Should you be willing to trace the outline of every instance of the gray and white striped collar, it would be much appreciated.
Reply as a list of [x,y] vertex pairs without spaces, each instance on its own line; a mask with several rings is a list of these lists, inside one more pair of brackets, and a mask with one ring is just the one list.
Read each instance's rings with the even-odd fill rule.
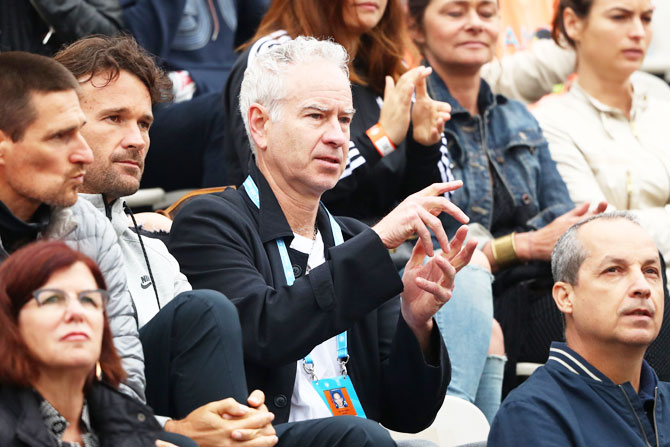
[[568,347],[566,343],[553,342],[551,346],[548,361],[556,362],[573,373],[579,375],[587,377],[598,382],[611,382],[611,380],[596,368],[589,363],[575,351]]

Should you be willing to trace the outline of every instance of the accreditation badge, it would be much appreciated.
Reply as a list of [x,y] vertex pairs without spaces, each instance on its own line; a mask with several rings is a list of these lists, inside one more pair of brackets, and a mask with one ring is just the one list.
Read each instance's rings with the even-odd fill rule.
[[351,415],[366,418],[365,413],[361,405],[353,385],[348,375],[344,375],[331,378],[317,380],[311,381],[314,388],[329,408],[333,416]]

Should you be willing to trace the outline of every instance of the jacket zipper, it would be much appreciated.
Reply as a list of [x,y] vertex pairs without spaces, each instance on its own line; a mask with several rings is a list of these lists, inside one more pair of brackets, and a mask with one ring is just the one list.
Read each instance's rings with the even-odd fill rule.
[[658,387],[655,387],[654,397],[653,416],[654,427],[656,440],[656,447],[660,447],[658,430],[657,426],[656,413],[656,407],[658,395]]
[[[622,385],[618,385],[618,386],[624,395],[632,411],[635,416],[640,428],[644,438],[645,442],[648,447],[652,447],[648,440],[643,426],[636,411],[635,410],[629,398]],[[655,419],[655,415],[654,413],[654,417]]]
[[42,20],[47,24],[49,28],[47,33],[43,39],[42,42],[43,45],[46,45],[52,36],[55,31],[55,28],[51,25],[49,23],[46,19],[41,10],[35,5],[35,1],[34,0],[30,0],[30,2]]
[[211,37],[211,41],[215,41],[218,37],[219,32],[220,30],[220,26],[217,14],[217,12],[214,5],[213,0],[208,0],[208,7],[209,7],[213,22],[213,32]]

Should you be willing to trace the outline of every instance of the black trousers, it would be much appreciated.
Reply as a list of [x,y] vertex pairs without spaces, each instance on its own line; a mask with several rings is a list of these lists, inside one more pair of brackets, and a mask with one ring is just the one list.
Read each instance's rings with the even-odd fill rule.
[[388,431],[380,426],[377,422],[353,416],[339,416],[293,423],[277,424],[275,429],[279,438],[278,447],[374,447],[395,447],[396,443],[392,439]]
[[140,329],[140,339],[144,348],[147,402],[158,414],[181,420],[195,409],[212,401],[229,397],[246,404],[247,390],[243,361],[240,323],[235,306],[221,293],[209,290],[197,290],[183,293],[176,297]]
[[[243,360],[241,330],[236,308],[223,294],[209,290],[197,290],[183,293],[176,297],[140,329],[140,338],[144,349],[147,402],[157,414],[182,419],[195,409],[210,402],[231,397],[241,403],[246,403],[248,395]],[[288,447],[322,446],[327,447],[366,446],[392,447],[396,446],[389,433],[376,422],[356,417],[342,416],[292,423],[279,424],[274,427],[280,440],[279,446]]]

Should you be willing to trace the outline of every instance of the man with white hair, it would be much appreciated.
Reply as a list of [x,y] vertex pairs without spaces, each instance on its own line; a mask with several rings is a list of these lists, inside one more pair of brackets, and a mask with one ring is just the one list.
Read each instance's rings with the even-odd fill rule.
[[[187,436],[202,447],[271,446],[279,442],[285,447],[314,445],[331,447],[376,444],[376,436],[391,442],[384,430],[377,425],[353,423],[326,424],[320,421],[309,421],[272,427],[273,416],[265,407],[263,393],[258,390],[248,393],[243,365],[240,327],[236,308],[218,292],[207,290],[193,290],[179,270],[179,266],[160,240],[144,236],[126,213],[123,197],[137,191],[150,143],[149,129],[153,120],[152,104],[164,98],[169,83],[152,58],[129,36],[93,36],[74,43],[60,51],[55,58],[74,74],[79,83],[81,106],[86,123],[80,131],[95,154],[84,179],[80,201],[92,203],[90,218],[109,219],[118,237],[114,245],[122,250],[124,267],[133,299],[129,311],[134,310],[140,326],[140,338],[145,355],[146,389],[147,402],[156,413],[173,419],[160,418],[166,431]],[[191,444],[164,434],[163,438],[181,446]],[[320,443],[312,442],[318,436]]]
[[582,447],[599,445],[616,446],[670,446],[670,383],[659,381],[655,372],[644,359],[645,352],[660,331],[664,311],[664,280],[658,250],[650,236],[630,214],[619,211],[594,216],[570,227],[555,245],[552,258],[552,270],[554,278],[553,295],[556,304],[565,317],[565,334],[567,343],[553,342],[547,364],[541,367],[523,384],[507,397],[493,421],[488,442],[489,446],[533,445]]
[[[265,389],[269,409],[276,415],[275,422],[300,421],[345,414],[367,417],[397,431],[416,432],[430,425],[442,403],[450,377],[449,358],[433,316],[450,297],[455,273],[469,261],[477,241],[462,245],[468,229],[462,228],[450,243],[436,215],[445,211],[465,223],[468,217],[441,195],[460,186],[460,182],[435,184],[409,197],[372,229],[351,218],[334,218],[320,203],[321,195],[336,184],[346,164],[351,119],[354,114],[345,48],[332,42],[301,37],[268,50],[250,61],[242,86],[240,107],[256,158],[250,164],[250,175],[240,189],[196,197],[183,206],[173,224],[169,246],[193,286],[220,290],[238,307],[242,328],[248,385]],[[420,236],[401,280],[388,253],[416,232]],[[341,389],[348,406],[339,409],[331,399],[333,389]],[[444,253],[434,256],[429,229],[435,233]]]

